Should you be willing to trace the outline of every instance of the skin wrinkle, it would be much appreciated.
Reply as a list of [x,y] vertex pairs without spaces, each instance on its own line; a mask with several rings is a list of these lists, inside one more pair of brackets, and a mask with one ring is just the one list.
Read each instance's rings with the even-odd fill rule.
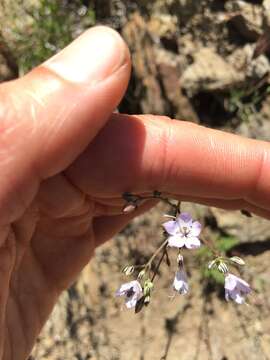
[[[59,218],[69,216],[73,211],[76,215],[76,208],[81,212],[89,208],[90,205],[86,203],[85,195],[79,189],[75,188],[68,179],[64,172],[54,176],[42,182],[40,188],[37,198],[39,205],[40,211],[51,216],[53,218]],[[59,192],[59,188],[61,188],[61,192]]]
[[[171,175],[170,175],[172,170],[174,166],[173,161],[174,160],[170,158],[169,148],[173,138],[173,130],[172,125],[171,123],[172,119],[168,118],[167,119],[168,126],[162,128],[160,146],[162,146],[161,157],[160,162],[163,169],[165,170],[160,177],[158,183],[158,187],[161,189],[165,188],[168,180]],[[156,185],[154,183],[154,187],[153,190],[158,190]],[[158,177],[154,175],[153,179]],[[151,185],[153,182],[152,180]],[[166,166],[164,165],[167,164]]]
[[88,212],[83,215],[53,219],[43,216],[41,220],[38,225],[38,230],[43,232],[42,233],[47,236],[66,237],[67,233],[66,232],[66,228],[69,227],[69,236],[74,237],[72,236],[78,237],[83,236],[88,233],[91,222],[93,217],[92,208]]
[[[220,147],[215,140],[213,134],[206,134],[206,137],[202,138],[201,136],[197,135],[197,131],[194,135],[193,140],[194,144],[194,148],[200,148],[200,157],[207,159],[207,154],[211,154],[211,162],[212,166],[208,169],[211,174],[211,177],[209,177],[207,186],[212,187],[214,184],[216,178],[221,171],[228,171],[228,164],[222,160],[226,159],[225,153],[227,153],[227,149],[224,147]],[[220,167],[222,163],[222,168]]]
[[[150,117],[148,124],[149,125],[149,132],[150,134],[148,140],[146,140],[146,145],[148,141],[155,144],[155,149],[158,148],[159,157],[153,156],[151,159],[151,163],[147,166],[148,172],[145,182],[150,184],[149,191],[159,190],[165,188],[168,177],[170,177],[170,171],[173,167],[173,159],[169,156],[169,152],[168,150],[171,145],[171,141],[173,138],[173,129],[171,125],[172,119],[164,116],[160,117],[167,123],[163,123],[160,127],[160,123],[156,124],[156,121]],[[161,168],[165,170],[162,173],[158,172],[158,181],[157,178],[157,169]],[[145,147],[141,158],[144,158],[144,153],[148,151]]]
[[[236,158],[239,163],[238,168],[243,170],[243,174],[246,166],[247,166],[248,156],[247,148],[246,144],[240,145],[239,143],[238,150],[234,150],[236,144],[224,143],[224,146],[220,146],[218,137],[216,138],[216,142],[213,142],[212,139],[214,135],[220,135],[220,132],[213,132],[210,134],[208,134],[206,129],[202,129],[205,133],[206,137],[202,138],[202,136],[199,137],[199,141],[192,140],[191,142],[194,142],[194,147],[201,150],[197,153],[200,155],[204,152],[207,154],[211,153],[211,162],[212,168],[208,170],[210,170],[213,176],[207,178],[209,183],[213,178],[213,184],[216,177],[220,178],[221,185],[223,180],[217,175],[220,173],[233,174],[232,170],[236,165],[231,161],[226,161],[226,159],[230,159],[234,157],[229,155],[233,155],[236,151],[240,156]],[[239,188],[240,193],[243,195],[248,187],[247,183],[243,188]],[[216,147],[219,151],[215,151],[209,152],[209,142],[216,150]],[[227,193],[225,198],[231,197]],[[207,195],[208,197],[212,197],[212,195]],[[213,156],[215,160],[213,162]],[[242,166],[240,165],[242,162]],[[234,139],[238,140],[237,138]],[[235,198],[235,196],[232,197]]]
[[255,194],[255,196],[262,181],[265,168],[267,168],[266,165],[268,161],[268,152],[264,149],[263,148],[261,152],[260,150],[260,156],[258,162],[258,168],[256,172],[255,171],[255,176],[251,186],[250,185],[250,189],[244,197],[244,199],[253,204],[254,202],[256,205],[256,201],[253,200],[254,196]]
[[[74,92],[75,94],[75,90],[82,93],[81,96],[73,97],[76,99],[76,103],[73,98],[73,102],[72,105],[69,103],[68,107],[64,107],[57,108],[58,112],[54,114],[54,121],[50,123],[50,126],[48,127],[48,131],[44,137],[46,140],[42,146],[49,147],[50,143],[54,141],[54,138],[62,127],[63,130],[64,126],[63,125],[67,120],[82,101],[82,99],[81,98],[85,96],[84,92],[77,85],[77,90],[76,88],[76,84],[74,84],[70,83],[70,85],[75,87]],[[55,89],[56,96],[58,94],[59,90],[60,89]],[[54,95],[50,94],[49,97],[53,96]],[[50,71],[54,74],[55,74],[53,71],[49,70]],[[61,80],[66,82],[66,80]]]
[[46,107],[46,106],[42,99],[43,98],[39,98],[36,93],[31,91],[32,90],[27,90],[26,89],[25,94],[29,95],[29,96],[33,101],[34,99],[34,103],[36,103],[41,106],[44,110]]
[[69,177],[67,173],[63,172],[62,171],[62,175],[71,187],[75,189],[76,193],[77,191],[79,195],[80,193],[83,200],[81,207],[82,208],[78,207],[80,208],[78,210],[76,205],[76,208],[70,210],[75,210],[75,213],[79,213],[81,215],[85,215],[84,214],[84,212],[81,214],[81,208],[83,209],[85,204],[87,205],[87,209],[89,206],[89,210],[92,206],[92,212],[94,215],[95,211],[95,203],[90,200],[88,195],[81,190],[76,184],[72,182],[71,178]]
[[12,231],[12,229],[11,229],[8,234],[4,243],[4,244],[0,249],[1,256],[2,260],[0,263],[0,276],[1,278],[4,274],[8,273],[10,274],[14,267],[16,258],[16,252],[15,235]]
[[[35,120],[38,114],[37,107],[40,103],[36,99],[38,98],[32,96],[30,91],[26,91],[22,90],[20,98],[18,98],[17,94],[11,91],[5,105],[7,109],[8,108],[12,110],[6,112],[5,119],[8,123],[5,133],[10,137],[16,137],[16,141],[11,141],[8,143],[15,146],[15,150],[29,139],[35,134],[35,130],[38,124],[38,121],[28,121],[32,118],[33,110],[35,113]],[[23,134],[20,137],[16,136],[18,133]],[[43,107],[40,111],[44,111]],[[24,114],[23,116],[19,114]]]
[[[28,335],[26,330],[27,328],[25,321],[24,312],[20,305],[19,306],[20,302],[16,299],[17,293],[12,290],[14,289],[10,288],[10,297],[8,301],[7,307],[7,311],[13,314],[15,318],[19,318],[18,325],[16,328],[16,338],[19,339],[24,342],[23,347],[27,348],[28,346],[27,345],[29,341],[27,338]],[[12,350],[17,347],[13,345],[11,349],[12,355],[11,359],[15,360],[18,355],[16,352],[16,357],[14,356],[13,358],[13,353],[15,356],[15,352]],[[7,328],[9,329],[10,327],[8,321],[7,324]],[[9,311],[9,310],[11,306],[12,310]],[[13,335],[14,338],[14,332],[12,335]],[[11,336],[10,333],[9,336]],[[19,335],[18,333],[19,330]]]
[[[13,277],[11,281],[11,297],[13,300],[21,320],[22,328],[22,332],[21,336],[26,343],[25,348],[30,350],[33,344],[33,331],[36,335],[40,330],[44,320],[41,315],[41,311],[42,307],[40,305],[41,302],[39,297],[32,298],[30,297],[31,302],[29,307],[31,314],[34,308],[35,312],[35,316],[26,316],[26,309],[22,304],[27,303],[29,306],[29,295],[31,292],[28,287],[28,292],[24,292],[24,278],[20,279],[18,278],[16,283]],[[37,278],[39,278],[38,287],[43,280],[47,284],[46,277],[42,275],[42,270]],[[36,262],[35,272],[37,273],[38,267],[41,271],[40,263]],[[48,293],[50,288],[48,283],[46,288]],[[35,319],[35,326],[33,326],[33,319]],[[41,297],[43,297],[45,293],[41,293]],[[25,331],[28,329],[32,330],[32,334],[30,331]],[[24,297],[28,299],[24,302]],[[16,360],[18,355],[16,352]],[[12,313],[14,308],[12,307]],[[32,286],[35,284],[31,284]],[[31,258],[34,259],[34,257]]]
[[[55,113],[53,122],[50,122],[50,126],[44,129],[43,120],[38,122],[34,121],[33,132],[34,133],[41,130],[43,134],[42,139],[43,137],[42,147],[46,148],[50,147],[50,145],[54,140],[62,127],[63,130],[63,125],[72,112],[78,105],[81,100],[79,97],[76,102],[71,105],[70,103],[68,107],[57,107],[57,113]],[[57,96],[60,90],[59,88],[54,88],[55,96]],[[48,98],[54,97],[53,91],[49,94]],[[37,117],[38,112],[35,107],[35,117]],[[35,100],[35,104],[37,105],[40,103]],[[41,116],[39,119],[42,120]],[[33,106],[31,102],[29,103]],[[45,106],[45,103],[42,105]]]

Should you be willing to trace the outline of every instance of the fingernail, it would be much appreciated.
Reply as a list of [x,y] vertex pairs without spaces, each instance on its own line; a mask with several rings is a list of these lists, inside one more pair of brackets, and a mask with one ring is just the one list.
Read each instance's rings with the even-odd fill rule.
[[109,28],[102,26],[97,26],[87,31],[74,41],[66,48],[44,63],[45,66],[67,80],[75,83],[94,84],[104,80],[115,72],[127,61],[128,55],[128,50],[123,40],[117,32]]

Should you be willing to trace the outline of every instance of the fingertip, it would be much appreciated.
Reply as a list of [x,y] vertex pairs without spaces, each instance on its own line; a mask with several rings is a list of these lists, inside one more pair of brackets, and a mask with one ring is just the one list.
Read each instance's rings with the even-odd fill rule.
[[104,80],[119,70],[122,66],[130,64],[130,55],[127,46],[121,36],[114,29],[104,26],[96,26],[86,31],[65,48],[42,65],[54,72],[59,76],[70,82],[89,85],[98,83]]

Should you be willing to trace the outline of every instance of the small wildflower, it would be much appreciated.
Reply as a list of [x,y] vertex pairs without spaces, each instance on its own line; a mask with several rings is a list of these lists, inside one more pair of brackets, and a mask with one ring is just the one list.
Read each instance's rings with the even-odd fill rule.
[[225,276],[225,299],[228,301],[230,299],[234,300],[236,303],[241,304],[245,303],[245,296],[251,292],[251,289],[249,284],[240,278],[230,273]]
[[135,280],[121,285],[119,289],[117,290],[116,295],[117,296],[125,296],[125,303],[127,308],[129,309],[135,307],[137,302],[142,296],[142,288],[140,284],[137,280]]
[[168,245],[172,247],[182,248],[185,245],[188,249],[192,249],[200,247],[200,241],[198,237],[201,231],[201,224],[197,221],[193,221],[191,216],[187,213],[181,213],[175,220],[171,220],[164,223],[163,226],[168,234],[170,235],[168,239]]
[[187,281],[187,276],[186,272],[184,268],[183,256],[180,253],[177,258],[178,269],[176,272],[174,280],[173,285],[174,290],[181,294],[185,294],[188,292],[189,288]]
[[184,268],[182,268],[177,270],[175,276],[174,280],[173,285],[174,290],[181,294],[185,294],[188,292],[189,288],[187,281],[187,276],[185,271]]

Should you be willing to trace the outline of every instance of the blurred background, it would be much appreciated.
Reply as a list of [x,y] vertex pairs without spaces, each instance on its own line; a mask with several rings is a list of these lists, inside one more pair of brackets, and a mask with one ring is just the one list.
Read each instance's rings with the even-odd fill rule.
[[[132,78],[126,95],[119,108],[121,112],[162,114],[255,138],[270,140],[270,0],[263,0],[138,0],[92,0],[0,0],[0,81],[10,80],[22,75],[61,49],[88,27],[101,23],[114,27],[125,39],[132,53],[133,65]],[[164,204],[137,219],[109,243],[97,250],[95,259],[87,266],[79,279],[61,298],[38,340],[30,359],[163,360],[270,360],[270,323],[269,319],[270,299],[270,225],[268,221],[254,217],[248,218],[238,213],[195,205],[184,204],[184,208],[205,224],[204,232],[224,254],[243,256],[248,265],[241,274],[253,287],[254,293],[250,300],[250,306],[238,306],[224,301],[223,280],[216,273],[207,271],[204,265],[210,254],[204,249],[187,256],[186,264],[190,279],[191,290],[188,295],[172,297],[171,284],[175,267],[168,269],[165,265],[161,268],[151,305],[138,315],[126,311],[119,300],[114,298],[114,292],[125,279],[119,270],[129,262],[143,262],[156,247],[161,238]]]

